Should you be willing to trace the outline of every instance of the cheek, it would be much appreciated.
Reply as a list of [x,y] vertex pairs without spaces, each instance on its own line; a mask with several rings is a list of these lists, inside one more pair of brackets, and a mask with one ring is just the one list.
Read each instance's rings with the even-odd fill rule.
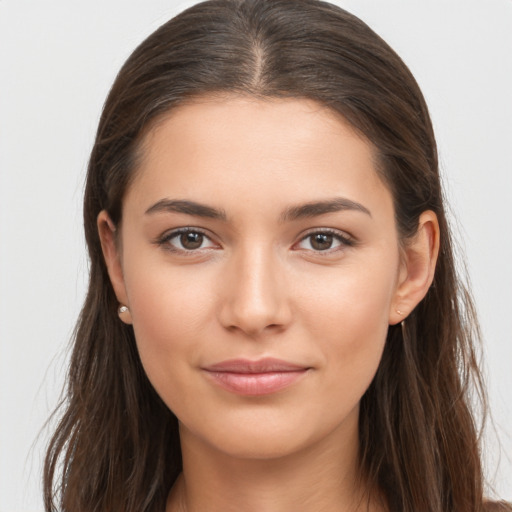
[[337,269],[329,269],[325,272],[312,274],[306,279],[302,275],[302,279],[296,278],[295,282],[301,283],[296,287],[296,295],[301,297],[297,302],[302,314],[307,316],[312,325],[316,325],[318,329],[323,329],[356,335],[359,330],[362,335],[375,329],[379,325],[387,328],[390,308],[396,288],[397,272],[398,264],[396,259],[389,257],[385,259],[379,258],[377,256],[364,258],[354,264],[341,267]]
[[165,382],[168,386],[170,379],[178,378],[185,369],[196,361],[201,349],[199,341],[205,337],[211,328],[213,302],[206,276],[193,275],[186,270],[177,270],[161,266],[133,272],[127,265],[126,271],[127,279],[127,289],[136,341],[141,360],[149,379],[158,391]]
[[349,393],[354,400],[360,398],[372,380],[380,361],[388,330],[389,313],[395,289],[395,273],[388,270],[396,267],[396,260],[392,259],[388,261],[374,262],[363,265],[347,267],[321,281],[313,280],[304,287],[305,298],[302,302],[306,305],[301,312],[310,332],[321,348],[325,365],[332,370],[325,374],[329,381],[329,385],[341,390],[345,396]]

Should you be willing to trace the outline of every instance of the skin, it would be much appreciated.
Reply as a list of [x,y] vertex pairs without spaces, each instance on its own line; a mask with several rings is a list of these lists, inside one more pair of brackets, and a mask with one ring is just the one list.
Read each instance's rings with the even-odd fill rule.
[[[398,240],[391,194],[375,172],[373,148],[339,116],[308,100],[267,100],[230,96],[202,99],[173,110],[145,136],[141,166],[124,199],[122,224],[114,226],[105,211],[98,216],[98,227],[111,280],[119,301],[130,309],[120,317],[133,326],[142,363],[156,391],[179,419],[184,470],[169,497],[167,511],[257,511],[261,512],[359,510],[365,488],[357,476],[358,419],[359,402],[377,370],[389,325],[402,321],[426,293],[432,281],[439,242],[439,229],[433,212],[421,215],[417,236],[406,245]],[[210,365],[234,358],[258,360],[264,357],[278,358],[308,368],[301,377],[283,390],[259,396],[240,395],[222,388],[203,370]],[[147,213],[149,208],[163,200],[193,201],[223,211],[225,220],[160,209]],[[361,206],[299,218],[284,217],[295,206],[342,197]],[[186,227],[197,229],[198,248],[186,249],[173,230]],[[324,233],[323,244],[316,244],[314,234]],[[384,509],[372,498],[369,510]]]

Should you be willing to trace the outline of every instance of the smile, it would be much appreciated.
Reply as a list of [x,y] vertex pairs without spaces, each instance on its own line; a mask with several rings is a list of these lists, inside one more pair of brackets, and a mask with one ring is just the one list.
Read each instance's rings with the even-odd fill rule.
[[275,359],[268,358],[257,361],[252,361],[240,359],[226,361],[203,368],[208,377],[216,384],[226,390],[236,394],[248,396],[257,396],[275,393],[292,385],[305,376],[310,368]]

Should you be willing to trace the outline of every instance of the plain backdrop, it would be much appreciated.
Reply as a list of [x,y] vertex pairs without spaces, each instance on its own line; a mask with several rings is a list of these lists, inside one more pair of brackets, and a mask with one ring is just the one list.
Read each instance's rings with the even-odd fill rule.
[[[0,0],[0,512],[42,512],[40,484],[42,453],[49,433],[41,427],[57,402],[64,379],[68,342],[86,290],[87,268],[81,218],[81,202],[86,166],[102,104],[118,69],[138,43],[172,15],[193,3],[168,0],[89,0],[85,3],[66,0]],[[391,44],[413,71],[426,97],[438,137],[444,184],[451,205],[453,223],[470,273],[485,340],[485,365],[492,409],[501,448],[490,430],[485,450],[489,477],[500,496],[512,500],[512,255],[512,0],[339,0],[339,4],[359,16]]]

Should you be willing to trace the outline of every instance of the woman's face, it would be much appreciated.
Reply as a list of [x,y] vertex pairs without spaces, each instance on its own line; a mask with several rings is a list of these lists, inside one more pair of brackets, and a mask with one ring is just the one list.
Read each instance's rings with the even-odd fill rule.
[[209,447],[231,455],[264,458],[288,454],[324,440],[357,442],[358,405],[378,368],[389,324],[398,322],[399,287],[405,273],[400,254],[391,196],[376,173],[371,146],[335,114],[308,100],[268,100],[230,97],[200,100],[172,111],[144,140],[142,165],[125,196],[117,262],[110,260],[109,268],[118,299],[130,307],[125,321],[132,323],[142,363],[154,388],[179,419],[182,439],[206,443]]

